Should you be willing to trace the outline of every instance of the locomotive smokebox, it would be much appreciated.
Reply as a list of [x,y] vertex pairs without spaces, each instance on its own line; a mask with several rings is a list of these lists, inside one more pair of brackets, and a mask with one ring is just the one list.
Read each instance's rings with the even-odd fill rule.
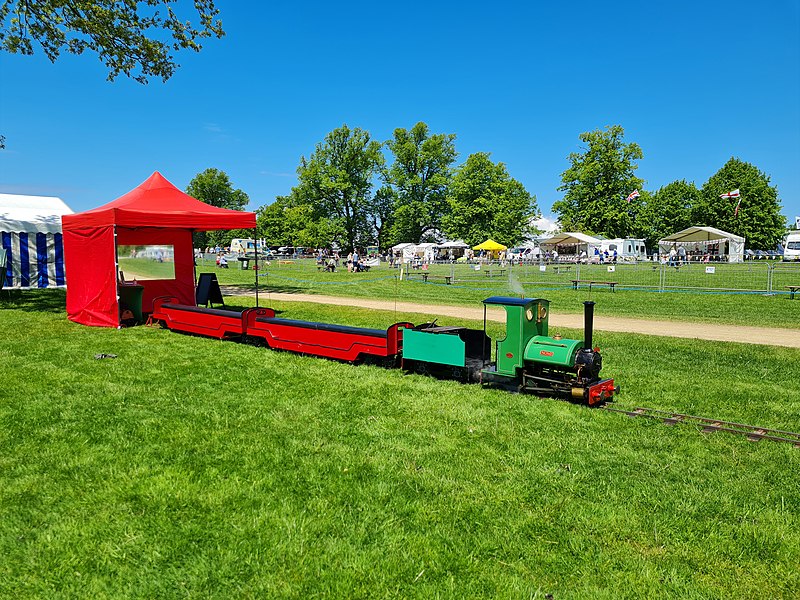
[[584,348],[588,349],[592,349],[593,337],[593,315],[595,302],[591,301],[585,301],[584,304],[585,309],[584,312]]

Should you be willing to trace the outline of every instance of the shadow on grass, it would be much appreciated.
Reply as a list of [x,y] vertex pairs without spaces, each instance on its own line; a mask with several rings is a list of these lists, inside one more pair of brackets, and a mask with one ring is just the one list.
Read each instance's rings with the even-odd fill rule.
[[[317,293],[312,289],[289,285],[280,285],[271,284],[267,285],[259,285],[258,289],[259,294],[270,293],[270,292],[292,294],[310,294]],[[230,293],[243,293],[254,294],[256,289],[254,284],[226,284],[221,286],[223,293],[228,289]]]
[[0,309],[11,309],[32,312],[41,312],[64,313],[66,309],[66,289],[31,289],[27,290],[11,289],[5,289],[0,291]]

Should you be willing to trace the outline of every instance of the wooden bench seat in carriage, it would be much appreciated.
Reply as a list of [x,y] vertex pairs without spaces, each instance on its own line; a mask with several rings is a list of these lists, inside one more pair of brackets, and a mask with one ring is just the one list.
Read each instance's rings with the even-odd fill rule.
[[246,309],[244,313],[236,310],[207,308],[182,304],[178,303],[176,298],[169,296],[162,296],[153,300],[153,311],[150,317],[150,321],[158,321],[164,324],[169,330],[180,331],[220,339],[241,337],[244,333],[245,312],[257,310],[259,315],[268,316],[274,316],[274,310],[268,308],[252,309]]
[[275,318],[271,316],[260,316],[255,313],[243,315],[247,337],[252,341],[257,337],[266,345],[271,348],[351,362],[355,362],[368,356],[386,358],[397,356],[402,347],[402,328],[414,328],[412,323],[404,322],[393,324],[387,330],[363,328],[298,320]]

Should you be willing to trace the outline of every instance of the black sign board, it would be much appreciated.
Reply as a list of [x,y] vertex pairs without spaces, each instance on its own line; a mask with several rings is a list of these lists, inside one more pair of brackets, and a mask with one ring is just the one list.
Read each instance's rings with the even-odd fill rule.
[[211,302],[213,308],[213,303],[224,305],[221,290],[215,273],[200,273],[196,291],[196,303],[198,306],[203,305],[207,307]]

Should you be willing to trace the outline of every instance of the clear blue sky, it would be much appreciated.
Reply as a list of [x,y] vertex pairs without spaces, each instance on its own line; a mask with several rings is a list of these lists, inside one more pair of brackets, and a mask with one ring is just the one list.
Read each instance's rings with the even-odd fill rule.
[[460,164],[472,152],[487,151],[537,196],[540,208],[548,215],[570,152],[579,150],[579,133],[619,123],[644,152],[638,171],[650,191],[682,177],[700,186],[732,156],[753,163],[772,178],[788,218],[800,214],[800,0],[644,3],[640,2],[460,2],[347,3],[241,2],[217,0],[227,37],[206,42],[203,52],[177,54],[181,67],[171,81],[143,86],[123,78],[109,84],[104,67],[94,55],[65,55],[53,65],[44,58],[0,54],[0,134],[5,134],[7,149],[0,152],[0,191],[61,196],[76,212],[98,206],[127,192],[157,170],[182,189],[196,173],[212,166],[227,172],[235,186],[249,193],[253,210],[290,191],[301,154],[308,156],[329,131],[345,123],[368,130],[376,140],[387,140],[394,129],[425,121],[435,133],[455,133]]

